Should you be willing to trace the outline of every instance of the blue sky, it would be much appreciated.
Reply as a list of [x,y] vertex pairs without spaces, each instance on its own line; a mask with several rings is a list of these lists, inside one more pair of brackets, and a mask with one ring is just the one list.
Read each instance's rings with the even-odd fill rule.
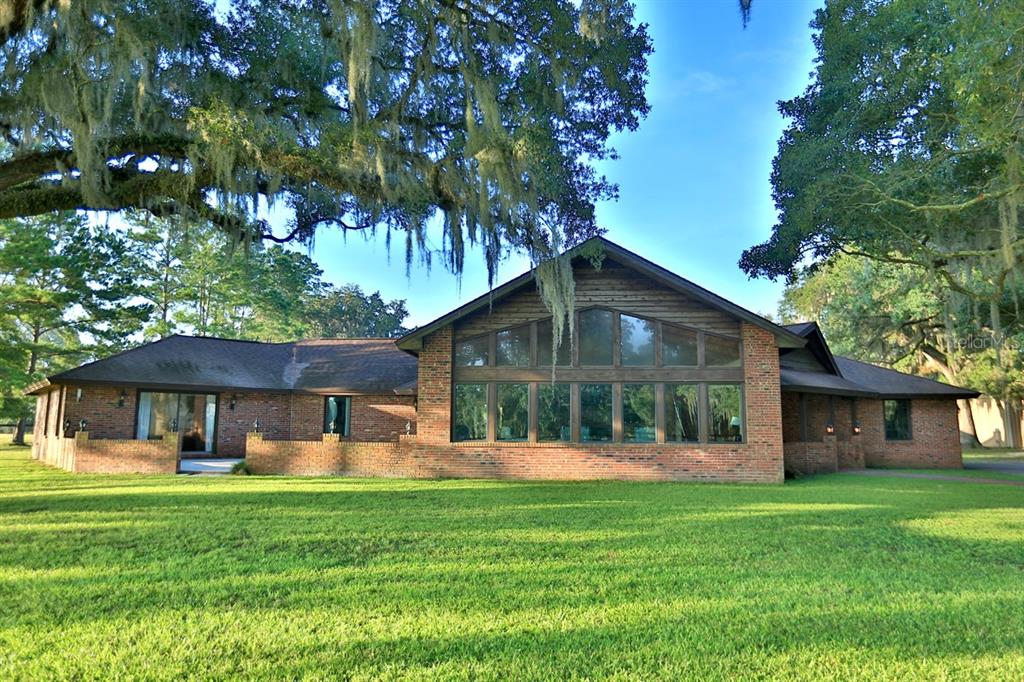
[[[610,239],[749,309],[774,314],[782,285],[764,280],[749,280],[736,265],[742,249],[766,239],[776,218],[769,183],[771,164],[784,123],[775,104],[804,90],[814,55],[808,25],[819,2],[796,0],[754,0],[751,24],[744,30],[734,0],[638,2],[638,18],[649,24],[656,52],[651,57],[648,95],[653,111],[636,132],[620,134],[613,141],[622,158],[602,164],[599,170],[620,185],[620,201],[599,206],[598,220]],[[486,271],[480,251],[469,253],[461,284],[438,264],[429,271],[418,267],[406,278],[403,239],[396,238],[389,258],[382,234],[366,242],[362,236],[325,229],[318,233],[312,254],[328,280],[338,284],[357,283],[367,291],[379,291],[386,299],[407,298],[411,327],[424,323],[487,291]],[[528,266],[523,258],[503,263],[498,283],[522,273]]]

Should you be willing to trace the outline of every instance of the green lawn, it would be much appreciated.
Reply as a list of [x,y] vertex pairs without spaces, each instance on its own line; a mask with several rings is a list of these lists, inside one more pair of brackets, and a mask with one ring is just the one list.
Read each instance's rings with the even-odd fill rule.
[[327,479],[78,476],[42,467],[10,447],[0,449],[0,679],[256,678],[372,678],[543,679],[560,678],[1023,679],[1024,675],[1024,488],[848,475],[812,478],[780,487],[604,483],[528,483]]

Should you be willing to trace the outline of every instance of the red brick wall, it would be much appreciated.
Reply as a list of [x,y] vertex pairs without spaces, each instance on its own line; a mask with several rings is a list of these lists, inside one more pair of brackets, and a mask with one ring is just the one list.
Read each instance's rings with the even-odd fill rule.
[[89,432],[79,432],[73,437],[46,436],[32,446],[34,454],[40,461],[78,473],[94,473],[117,474],[126,473],[173,474],[177,471],[180,434],[166,434],[163,440],[146,441],[115,439],[92,440]]
[[417,433],[422,442],[448,443],[450,438],[452,389],[452,326],[448,325],[425,338],[418,359],[418,384]]
[[[254,419],[259,419],[261,432],[269,440],[318,441],[323,434],[324,408],[324,396],[298,394],[238,393],[234,411],[229,408],[231,394],[225,393],[220,397],[217,453],[226,456],[246,456],[246,434],[252,431]],[[349,441],[395,441],[405,430],[406,421],[411,421],[415,433],[416,417],[413,396],[371,395],[352,397]]]
[[[134,439],[137,391],[133,388],[127,388],[104,386],[81,386],[81,401],[76,401],[76,386],[67,386],[64,404],[64,417],[70,424],[69,435],[77,432],[79,423],[82,418],[87,419],[87,430],[93,439]],[[124,406],[117,406],[123,389],[125,396]]]
[[835,473],[838,469],[838,458],[837,443],[834,437],[827,437],[823,440],[816,442],[786,442],[784,446],[785,456],[785,470],[788,475],[807,475],[829,473]]
[[[319,439],[323,432],[324,396],[315,395],[257,392],[222,392],[218,397],[217,454],[228,456],[243,456],[245,452],[245,435],[252,430],[254,422],[258,417],[261,431],[270,439]],[[93,440],[107,439],[126,440],[135,439],[137,388],[125,388],[125,406],[118,407],[122,387],[83,386],[81,402],[75,402],[76,386],[68,386],[62,404],[59,387],[37,398],[37,416],[34,432],[36,440],[43,437],[47,400],[54,401],[49,413],[49,434],[55,434],[65,419],[70,420],[71,426],[68,436],[77,432],[79,421],[84,417],[88,422],[87,428]],[[410,421],[415,434],[416,417],[414,396],[383,395],[353,396],[352,402],[350,439],[360,441],[393,441],[405,432],[406,423]],[[236,396],[235,409],[229,408],[232,395]],[[63,404],[63,417],[58,413]]]
[[800,413],[799,394],[794,392],[786,392],[781,393],[781,406],[783,439],[784,443],[795,442],[801,441],[800,420]]
[[[832,417],[830,402],[832,398],[827,395],[809,393],[805,394],[806,440],[802,436],[800,426],[800,393],[787,391],[782,394],[783,436],[785,442],[799,442],[803,440],[810,442],[821,442],[826,434],[826,426]],[[836,440],[840,442],[846,442],[852,439],[851,398],[835,397],[834,427]]]
[[[768,331],[745,322],[742,325],[747,436],[745,457],[751,466],[757,469],[761,480],[768,482],[781,482],[783,478],[783,448],[779,356],[774,336]],[[731,479],[731,472],[723,471],[723,479]]]
[[[291,437],[291,417],[292,413],[290,395],[283,393],[225,393],[220,394],[218,405],[217,454],[230,457],[245,455],[246,433],[253,431],[254,421],[258,419],[260,431],[269,438],[286,439]],[[229,409],[232,395],[237,396],[235,409]]]
[[78,473],[102,473],[113,474],[126,473],[173,474],[177,472],[181,436],[177,433],[167,433],[162,440],[141,441],[137,440],[92,440],[89,433],[80,433],[75,436],[76,448],[74,471]]
[[672,480],[761,482],[781,482],[783,474],[782,434],[777,346],[771,333],[744,323],[743,332],[747,443],[665,444],[459,443],[450,443],[452,346],[450,326],[426,338],[419,360],[418,436],[400,438],[398,443],[364,443],[315,440],[277,443],[259,438],[250,439],[247,461],[255,472],[301,475],[326,474],[365,476],[428,478],[451,477],[578,480],[585,479]]
[[882,400],[858,400],[858,418],[861,425],[865,464],[870,467],[953,468],[962,468],[962,463],[956,400],[932,399],[911,400],[911,417],[912,439],[908,441],[891,441],[885,439],[883,405]]
[[352,396],[349,440],[366,442],[395,441],[406,432],[407,422],[412,434],[417,432],[416,400],[414,396],[384,395]]

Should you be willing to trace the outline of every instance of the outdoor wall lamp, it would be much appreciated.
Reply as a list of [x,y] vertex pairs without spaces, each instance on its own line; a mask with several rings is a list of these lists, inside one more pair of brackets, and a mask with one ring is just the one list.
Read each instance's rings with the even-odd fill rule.
[[826,424],[825,429],[826,434],[833,435],[835,432],[835,428],[834,423],[830,422]]
[[118,407],[124,407],[126,402],[127,394],[125,390],[122,390],[119,396],[117,404]]
[[229,409],[233,411],[235,410],[237,402],[237,394],[232,394],[229,404]]
[[853,424],[852,429],[853,434],[858,435],[861,433],[861,427],[859,423],[855,421]]
[[84,418],[80,420],[78,424],[80,433],[81,432],[83,432],[87,431],[87,427],[88,423],[86,419],[85,420]]
[[258,418],[254,420],[253,425],[253,432],[257,434],[260,430],[260,425],[259,420]]

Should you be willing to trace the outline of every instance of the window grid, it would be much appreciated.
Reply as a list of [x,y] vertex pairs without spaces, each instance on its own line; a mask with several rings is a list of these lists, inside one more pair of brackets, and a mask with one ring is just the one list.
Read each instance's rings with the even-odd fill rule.
[[[747,443],[747,433],[744,384],[735,382],[558,382],[457,382],[453,384],[453,398],[462,395],[462,400],[454,399],[452,403],[452,441],[613,443],[681,445]],[[568,391],[569,410],[568,439],[540,436],[540,393],[552,386],[560,388],[550,390]],[[527,395],[526,437],[500,432],[499,401],[499,387],[522,386]],[[697,438],[677,436],[678,427],[667,427],[670,396],[678,388],[680,393],[687,393],[696,404]],[[624,396],[640,387],[653,386],[654,396],[653,423],[645,413],[641,437],[637,437],[634,427],[628,436],[623,421],[634,417],[625,415]],[[598,437],[595,427],[604,430],[608,424],[594,416],[595,387],[611,388],[611,437]],[[463,405],[463,409],[472,409],[472,414],[460,414],[458,410],[470,393],[473,398],[474,406]],[[486,419],[486,437],[482,428],[466,429],[465,424],[472,422],[478,423]],[[734,410],[725,410],[721,405],[729,398],[736,402]],[[586,411],[592,424],[584,424]],[[719,420],[713,429],[712,419]],[[653,424],[653,440],[649,435]],[[693,423],[687,425],[692,433]]]
[[[672,323],[601,307],[592,307],[576,311],[575,338],[562,338],[563,347],[568,343],[571,354],[570,364],[557,367],[588,368],[628,368],[632,369],[655,368],[741,368],[743,364],[743,344],[739,337],[692,328],[685,325]],[[550,358],[541,358],[538,325],[549,323],[550,317],[526,323],[502,328],[488,333],[472,335],[453,341],[455,367],[500,367],[511,369],[550,367]],[[581,316],[593,311],[610,313],[610,334],[612,338],[611,358],[609,364],[583,364],[580,360],[580,344]],[[654,364],[636,365],[622,363],[621,317],[639,320],[649,323],[654,328]],[[665,328],[697,336],[697,364],[664,364]],[[499,335],[515,332],[525,328],[530,348],[527,352],[528,363],[515,365],[497,363]],[[729,364],[707,365],[707,340],[735,342],[738,361]],[[471,355],[468,348],[481,343],[483,352],[472,355],[475,359],[483,359],[484,363],[460,361]]]

